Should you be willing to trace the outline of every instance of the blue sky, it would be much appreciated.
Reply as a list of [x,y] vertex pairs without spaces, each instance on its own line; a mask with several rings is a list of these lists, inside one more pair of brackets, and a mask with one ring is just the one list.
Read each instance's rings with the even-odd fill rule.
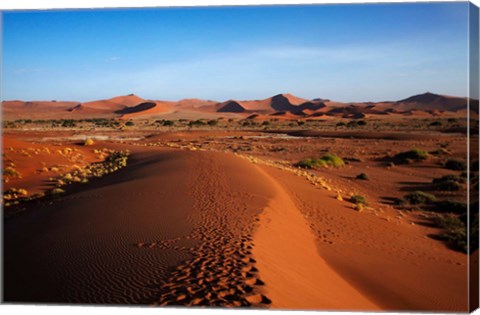
[[3,12],[2,73],[2,99],[43,100],[68,100],[85,101],[135,93],[145,98],[173,100],[195,97],[222,101],[228,99],[259,99],[286,92],[305,98],[328,98],[341,101],[396,100],[427,91],[448,95],[467,96],[467,25],[468,3],[397,4],[231,7],[177,8],[56,11],[17,11]]

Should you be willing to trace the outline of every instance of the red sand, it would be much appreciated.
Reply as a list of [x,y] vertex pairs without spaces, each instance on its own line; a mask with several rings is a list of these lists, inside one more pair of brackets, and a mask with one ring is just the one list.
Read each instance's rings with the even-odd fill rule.
[[[396,224],[371,214],[354,211],[349,203],[335,199],[335,193],[318,189],[303,178],[285,171],[265,166],[260,167],[226,153],[176,151],[115,144],[118,148],[129,148],[134,152],[126,168],[93,182],[50,203],[46,203],[5,222],[5,301],[104,303],[130,303],[172,305],[217,305],[266,307],[292,309],[407,310],[435,310],[463,312],[467,310],[467,255],[447,249],[441,242],[425,237],[417,227],[407,224]],[[172,139],[198,139],[199,134],[181,132],[168,135]],[[11,145],[22,146],[28,144],[11,142]],[[370,169],[372,177],[379,175]]]

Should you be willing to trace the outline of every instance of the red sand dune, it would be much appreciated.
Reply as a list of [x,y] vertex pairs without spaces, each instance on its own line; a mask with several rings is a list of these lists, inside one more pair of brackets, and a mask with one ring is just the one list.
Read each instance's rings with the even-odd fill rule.
[[[449,117],[465,115],[465,111],[467,104],[467,98],[455,97],[426,93],[395,102],[368,102],[344,103],[320,99],[309,100],[297,97],[290,94],[280,94],[261,100],[230,100],[220,103],[211,100],[191,99],[184,99],[177,102],[169,101],[149,101],[132,94],[104,100],[91,101],[82,103],[74,102],[35,101],[35,102],[3,101],[3,113],[5,119],[31,118],[35,119],[70,118],[100,117],[147,118],[151,116],[155,117],[175,112],[177,117],[181,117],[183,111],[186,117],[190,117],[196,113],[205,113],[222,115],[226,113],[249,115],[253,113],[267,115],[282,112],[293,114],[298,118],[318,117],[323,114],[334,117],[359,119],[372,115],[387,115],[392,114],[423,117],[445,116]],[[150,108],[144,106],[134,107],[147,102],[154,102],[157,106]],[[478,112],[474,105],[474,113]]]
[[145,99],[141,98],[138,96],[134,94],[129,94],[129,95],[113,97],[114,98],[109,99],[110,102],[121,104],[129,107],[137,105],[143,102],[145,102]]
[[271,113],[276,112],[290,112],[296,114],[301,114],[304,109],[314,110],[319,109],[325,106],[321,102],[311,101],[296,97],[290,94],[280,94],[263,100],[243,101],[230,100],[219,104],[218,112],[233,112],[237,113],[246,112]]
[[173,111],[173,106],[172,102],[154,101],[150,102],[145,102],[133,107],[126,108],[121,111],[115,112],[121,115],[120,119],[129,119],[141,117],[154,117],[155,115],[164,114]]
[[218,105],[219,103],[215,101],[209,100],[205,100],[193,98],[189,98],[191,99],[183,99],[177,102],[176,101],[175,107],[176,109],[185,110],[194,110],[202,111],[213,112],[217,111],[219,107]]
[[[438,310],[465,311],[467,306],[466,259],[464,254],[447,250],[437,241],[412,233],[410,225],[395,225],[380,218],[354,211],[348,203],[336,200],[334,193],[317,189],[303,178],[278,169],[256,165],[227,153],[176,151],[129,147],[133,152],[127,168],[101,179],[60,199],[56,202],[7,221],[4,226],[5,254],[5,301],[104,303],[122,303],[202,305],[215,305],[215,296],[229,297],[233,306],[248,305],[263,306],[270,301],[272,308],[290,309],[409,310]],[[332,241],[327,243],[315,237],[317,231]],[[194,292],[199,298],[178,292]]]
[[145,100],[133,94],[124,96],[120,96],[105,100],[92,101],[83,103],[76,107],[71,109],[72,111],[79,110],[95,110],[107,112],[113,112],[121,110],[125,108],[135,106],[141,103],[145,102]]
[[70,108],[74,106],[79,104],[78,102],[60,101],[30,101],[26,102],[22,101],[2,101],[2,110],[3,118],[12,120],[17,119],[41,119],[55,117],[60,117]]
[[[354,211],[348,202],[340,202],[335,198],[336,192],[319,191],[313,185],[305,185],[301,178],[279,170],[263,167],[266,172],[280,185],[275,208],[275,197],[270,204],[271,210],[267,210],[260,223],[266,225],[258,231],[255,250],[258,255],[280,257],[289,245],[277,244],[276,254],[272,245],[261,245],[284,240],[282,233],[276,233],[278,238],[266,235],[269,228],[273,233],[277,226],[281,226],[283,220],[295,222],[284,206],[295,207],[310,224],[310,228],[323,238],[316,241],[319,253],[336,274],[361,293],[363,298],[373,302],[380,309],[394,311],[421,310],[454,311],[467,311],[467,258],[464,254],[445,249],[444,245],[430,238],[412,233],[412,225],[395,225],[385,220]],[[268,284],[291,276],[292,284],[297,275],[278,271],[283,262],[268,260],[266,265],[259,264],[260,274],[265,281],[273,299],[274,289],[269,289]],[[325,290],[324,299],[335,294],[341,294],[349,291],[344,290],[337,292],[327,286],[322,289],[328,282],[324,282],[319,278],[316,282],[320,290]],[[296,281],[299,286],[307,286],[312,280],[308,275],[300,276],[303,270],[291,270],[299,274],[301,281]],[[302,232],[296,229],[282,229],[291,237]],[[263,270],[271,271],[270,275],[261,274]],[[290,296],[286,292],[282,297],[288,300]],[[339,301],[333,298],[327,302],[334,303]],[[300,246],[306,246],[298,244],[297,249],[303,253]],[[287,195],[291,199],[291,203],[287,203]],[[295,293],[290,286],[288,292]],[[338,306],[330,304],[330,309]],[[347,300],[352,303],[359,300]],[[276,282],[276,287],[283,287]]]

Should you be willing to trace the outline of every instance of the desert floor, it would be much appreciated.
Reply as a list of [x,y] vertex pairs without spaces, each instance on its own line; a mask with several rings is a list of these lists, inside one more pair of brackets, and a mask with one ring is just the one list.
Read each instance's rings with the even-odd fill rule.
[[[31,198],[4,208],[4,290],[6,302],[226,306],[248,306],[279,309],[467,311],[468,256],[436,238],[443,230],[431,223],[433,213],[413,207],[407,209],[397,206],[394,201],[413,191],[422,190],[450,200],[464,200],[461,193],[435,191],[431,184],[434,178],[459,173],[442,167],[447,158],[465,159],[466,136],[460,133],[443,133],[435,131],[380,131],[308,133],[268,132],[257,130],[227,130],[200,128],[193,130],[145,130],[133,128],[125,131],[95,130],[3,130],[4,165],[13,165],[20,175],[4,180],[4,190],[22,187]],[[62,186],[63,192],[56,196],[44,195],[67,173],[103,161],[110,151],[130,151],[127,166],[82,184],[76,183]],[[318,156],[332,152],[349,162],[340,168],[301,169],[293,165],[302,158]],[[385,157],[416,148],[432,152],[444,147],[447,156],[432,154],[425,160],[404,164],[386,162]],[[351,202],[352,195],[362,195],[369,203],[360,207]],[[368,180],[356,179],[359,173],[368,173]],[[86,138],[93,139],[93,145],[83,145]]]

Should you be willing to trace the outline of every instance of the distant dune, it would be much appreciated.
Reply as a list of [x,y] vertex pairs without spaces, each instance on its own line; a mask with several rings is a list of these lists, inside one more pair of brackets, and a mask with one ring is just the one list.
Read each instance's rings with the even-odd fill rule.
[[[163,116],[175,114],[176,118],[189,117],[221,117],[227,113],[240,118],[245,118],[253,114],[262,119],[266,119],[270,116],[292,119],[323,117],[332,117],[358,119],[378,115],[399,115],[413,117],[436,117],[447,116],[464,117],[466,113],[468,98],[439,95],[428,92],[397,101],[344,103],[320,98],[310,100],[298,97],[291,94],[280,94],[261,100],[236,100],[232,99],[221,102],[191,98],[178,101],[146,100],[134,94],[115,97],[108,99],[85,102],[45,101],[33,101],[27,102],[15,100],[2,102],[4,119],[9,120],[19,119],[92,118],[99,117],[128,119],[141,118],[159,118]],[[474,112],[478,114],[478,106],[473,106]]]

